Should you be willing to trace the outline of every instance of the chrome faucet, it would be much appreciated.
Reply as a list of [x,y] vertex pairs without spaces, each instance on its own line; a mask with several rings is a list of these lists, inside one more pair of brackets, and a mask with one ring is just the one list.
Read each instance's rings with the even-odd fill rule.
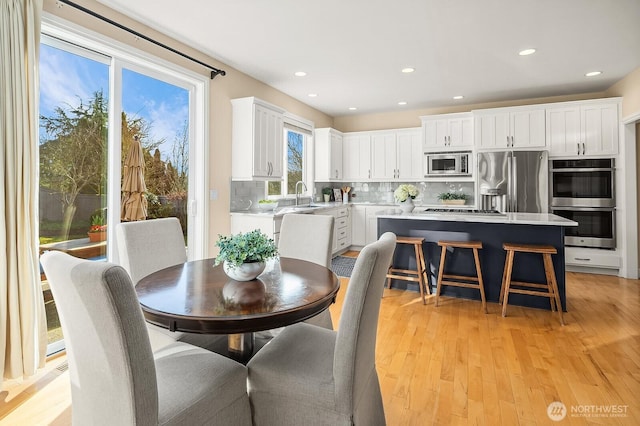
[[298,181],[295,185],[295,198],[296,196],[295,205],[297,206],[299,205],[299,201],[301,193],[299,193],[298,188],[299,184],[302,184],[302,186],[304,189],[304,191],[308,191],[307,190],[306,184],[302,181]]

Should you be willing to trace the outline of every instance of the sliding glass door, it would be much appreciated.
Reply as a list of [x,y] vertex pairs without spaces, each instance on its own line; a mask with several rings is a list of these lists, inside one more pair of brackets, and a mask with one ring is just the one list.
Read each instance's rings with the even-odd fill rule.
[[[61,250],[80,258],[117,261],[114,248],[110,242],[117,222],[132,220],[149,220],[170,216],[180,218],[190,257],[203,257],[205,228],[204,209],[198,211],[194,206],[204,203],[204,191],[203,106],[203,87],[180,78],[179,72],[165,70],[150,62],[128,60],[110,52],[97,52],[101,46],[88,40],[86,48],[57,38],[43,35],[41,48],[40,143],[40,251]],[[144,168],[143,187],[133,196],[123,183],[129,152],[134,143],[141,145],[143,155],[138,165]],[[50,354],[64,346],[53,298],[43,274],[42,285],[45,298],[48,324]],[[132,218],[123,206],[130,207],[133,199],[141,203],[146,199],[146,209],[136,210],[136,216]]]

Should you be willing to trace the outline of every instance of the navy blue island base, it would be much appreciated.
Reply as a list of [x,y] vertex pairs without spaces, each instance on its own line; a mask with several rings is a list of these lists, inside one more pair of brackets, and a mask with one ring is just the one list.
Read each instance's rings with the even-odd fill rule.
[[[378,236],[389,231],[401,236],[425,238],[423,246],[431,288],[435,291],[441,252],[441,248],[437,244],[438,240],[481,241],[484,246],[479,252],[487,302],[498,302],[499,298],[506,255],[502,246],[503,242],[530,244],[550,245],[556,248],[558,253],[552,256],[562,307],[566,312],[564,241],[565,227],[557,225],[479,222],[444,220],[415,220],[400,214],[397,218],[385,217],[378,217]],[[542,255],[516,252],[511,280],[546,283]],[[455,249],[453,253],[448,252],[445,269],[445,274],[475,275],[475,269],[472,250]],[[509,304],[546,309],[550,309],[549,297],[542,297],[517,294],[509,294]],[[397,245],[393,263],[395,268],[415,269],[415,257],[412,246]],[[443,286],[441,295],[480,300],[480,295],[477,290],[457,287]],[[399,280],[392,280],[392,288],[418,290],[417,285]]]

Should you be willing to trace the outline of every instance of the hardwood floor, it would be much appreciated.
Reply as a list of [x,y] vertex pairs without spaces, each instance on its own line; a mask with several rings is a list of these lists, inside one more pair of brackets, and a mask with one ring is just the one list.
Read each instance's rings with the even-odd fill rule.
[[[423,306],[418,293],[386,289],[381,305],[376,357],[388,425],[458,424],[471,425],[531,425],[554,424],[547,415],[548,404],[558,401],[565,405],[568,413],[562,424],[640,425],[640,281],[622,279],[609,276],[567,273],[568,311],[565,316],[566,326],[561,327],[557,316],[548,311],[510,306],[508,318],[501,317],[498,304],[488,303],[489,314],[482,313],[480,302],[442,297],[440,306],[435,309],[432,298]],[[0,396],[0,425],[71,425],[69,379],[68,372],[55,369],[67,360],[63,354],[49,361],[41,373],[27,380],[6,382]],[[331,309],[336,325],[348,280],[344,278],[337,302]],[[613,408],[617,411],[617,418],[605,413]],[[580,417],[587,409],[593,417]]]

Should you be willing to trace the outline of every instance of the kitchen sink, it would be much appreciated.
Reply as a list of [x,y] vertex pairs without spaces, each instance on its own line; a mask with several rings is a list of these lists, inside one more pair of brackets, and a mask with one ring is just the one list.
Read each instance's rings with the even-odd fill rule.
[[300,205],[298,206],[287,206],[277,210],[276,212],[277,214],[296,213],[311,213],[313,210],[325,207],[327,206],[315,205]]

